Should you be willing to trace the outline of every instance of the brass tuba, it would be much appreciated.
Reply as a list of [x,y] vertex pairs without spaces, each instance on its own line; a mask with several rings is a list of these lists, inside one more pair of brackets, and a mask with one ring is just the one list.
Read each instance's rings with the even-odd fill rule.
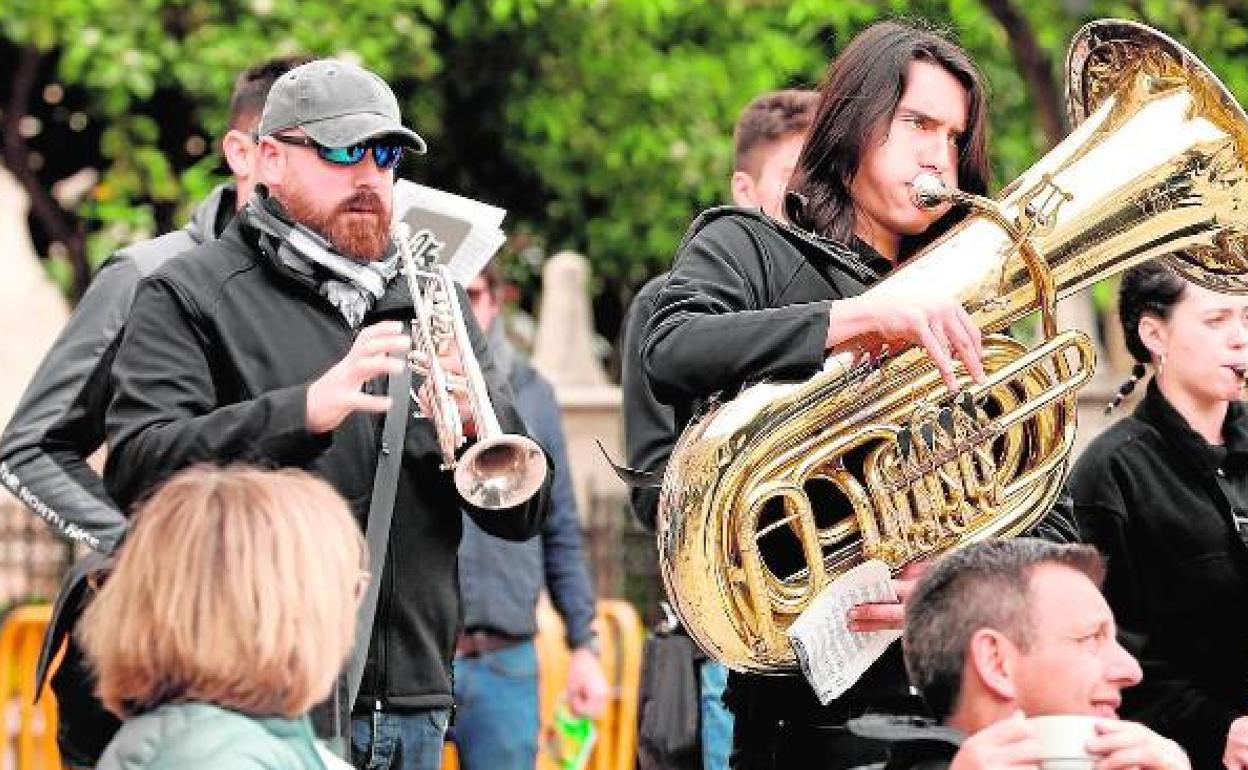
[[[882,558],[895,572],[908,563],[979,540],[1022,533],[1047,512],[1060,491],[1075,433],[1076,393],[1095,370],[1094,349],[1083,333],[1057,330],[1054,303],[1092,283],[1150,258],[1165,257],[1185,278],[1219,291],[1248,292],[1248,118],[1217,79],[1193,55],[1167,37],[1136,23],[1105,19],[1077,32],[1067,58],[1067,106],[1075,130],[994,201],[954,193],[970,210],[965,219],[867,294],[886,298],[897,286],[936,287],[959,298],[984,334],[985,384],[976,384],[959,368],[960,390],[950,393],[924,350],[912,349],[873,365],[834,367],[801,384],[756,384],[686,428],[668,463],[659,504],[658,558],[668,594],[690,634],[706,652],[735,670],[775,674],[798,668],[784,631],[824,588],[863,559]],[[997,333],[1034,310],[1040,310],[1044,337],[1031,349]]]

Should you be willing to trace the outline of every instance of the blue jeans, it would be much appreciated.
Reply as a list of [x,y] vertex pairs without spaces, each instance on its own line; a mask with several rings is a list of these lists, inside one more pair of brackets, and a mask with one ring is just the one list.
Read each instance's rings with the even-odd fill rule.
[[733,715],[722,701],[727,679],[727,668],[714,660],[707,660],[700,666],[700,701],[702,760],[703,770],[727,770],[732,745],[733,729]]
[[530,640],[507,648],[477,656],[457,658],[454,662],[456,721],[447,738],[456,743],[462,770],[532,770],[536,763],[539,727],[538,662],[534,643]]
[[353,763],[358,770],[440,770],[443,744],[451,709],[443,708],[394,711],[375,711],[366,716],[352,717],[352,751]]

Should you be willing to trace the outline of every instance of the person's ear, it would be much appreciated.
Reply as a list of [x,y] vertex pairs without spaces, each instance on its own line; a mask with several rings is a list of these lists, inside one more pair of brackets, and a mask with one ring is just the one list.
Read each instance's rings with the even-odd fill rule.
[[1156,361],[1166,353],[1168,345],[1168,329],[1164,321],[1153,314],[1145,313],[1140,318],[1137,328],[1140,339]]
[[285,175],[287,156],[276,141],[267,137],[261,137],[256,144],[252,156],[254,181],[264,185],[271,190],[280,188]]
[[757,207],[761,205],[757,197],[756,185],[753,177],[743,171],[734,171],[730,181],[732,197],[735,204],[742,207]]
[[226,162],[235,177],[248,178],[255,173],[254,160],[257,145],[249,133],[236,129],[230,129],[222,139],[222,151]]
[[999,699],[1012,702],[1017,701],[1017,662],[1018,650],[1012,642],[997,630],[984,628],[976,631],[970,641],[965,665],[981,683],[983,687]]

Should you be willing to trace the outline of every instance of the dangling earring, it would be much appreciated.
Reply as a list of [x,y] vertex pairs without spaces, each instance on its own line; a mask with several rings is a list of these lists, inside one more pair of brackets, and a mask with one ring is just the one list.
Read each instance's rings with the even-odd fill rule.
[[1164,352],[1159,355],[1158,361],[1155,367],[1156,371],[1155,376],[1156,378],[1160,378],[1164,368],[1166,361],[1167,354]]
[[1143,377],[1146,371],[1144,364],[1137,362],[1133,367],[1131,376],[1126,381],[1122,383],[1111,402],[1107,404],[1104,410],[1104,414],[1107,415],[1123,401],[1134,389],[1139,380]]

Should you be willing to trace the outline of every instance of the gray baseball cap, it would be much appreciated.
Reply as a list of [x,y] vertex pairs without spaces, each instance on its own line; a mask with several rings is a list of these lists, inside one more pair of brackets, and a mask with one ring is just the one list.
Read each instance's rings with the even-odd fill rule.
[[427,145],[423,138],[402,124],[397,98],[386,82],[376,74],[348,62],[322,58],[293,69],[280,77],[273,85],[265,102],[258,134],[268,135],[290,128],[301,128],[313,140],[326,147],[347,147],[378,137],[391,137],[419,153],[426,153]]

